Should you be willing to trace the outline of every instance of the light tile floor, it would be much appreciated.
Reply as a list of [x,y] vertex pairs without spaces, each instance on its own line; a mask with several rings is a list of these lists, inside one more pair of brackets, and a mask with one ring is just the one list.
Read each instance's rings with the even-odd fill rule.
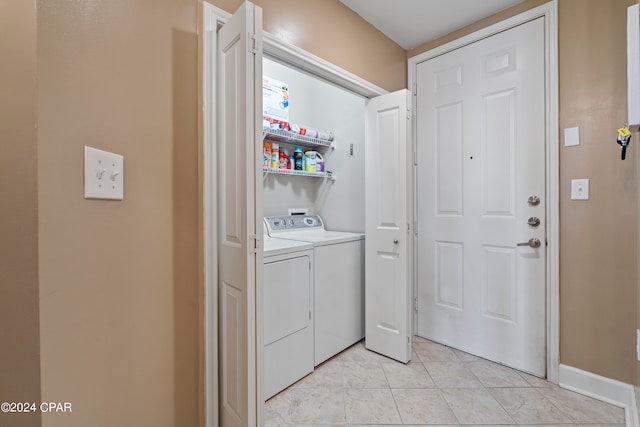
[[551,383],[526,374],[415,336],[413,361],[406,365],[366,350],[362,342],[353,346],[316,368],[314,372],[266,402],[265,407],[265,426],[273,427],[280,426],[411,425],[415,426],[500,425],[524,426],[528,425],[565,426],[569,425],[610,426],[623,427],[625,422],[624,410],[620,408],[562,389]]

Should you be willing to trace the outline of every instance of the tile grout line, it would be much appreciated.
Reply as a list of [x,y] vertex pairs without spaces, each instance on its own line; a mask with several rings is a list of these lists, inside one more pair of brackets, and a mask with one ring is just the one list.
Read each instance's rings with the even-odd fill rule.
[[[552,406],[558,410],[561,414],[565,415],[568,419],[572,421],[572,424],[576,425],[578,424],[574,418],[569,414],[564,411],[559,407],[552,401],[545,396],[539,389],[540,388],[534,387],[530,387],[537,392],[542,398]],[[516,372],[528,383],[524,377],[523,378],[517,370]]]
[[440,396],[443,400],[454,416],[457,421],[459,426],[463,425],[458,417],[458,416],[453,409],[451,405],[447,400],[444,395],[441,388],[438,387],[437,389]]
[[[400,420],[403,426],[405,425],[405,422],[401,412],[398,406],[395,395],[394,396],[393,391],[390,387],[390,393],[397,411],[400,418]],[[389,384],[389,382],[387,377],[387,381]],[[385,378],[386,376],[386,371],[385,373]]]
[[[483,390],[496,402],[513,422],[517,425],[521,425],[507,409],[502,404],[499,400],[495,398],[489,389],[484,383],[479,376],[475,374],[472,370],[468,368],[467,363],[463,366],[470,372],[472,376],[476,378],[481,385]],[[474,362],[468,362],[471,363],[476,363]]]
[[344,387],[344,376],[342,373],[341,375],[343,382],[342,392],[343,400],[343,412],[345,424],[346,427],[349,423],[347,416],[347,410],[346,405],[347,407],[346,394],[346,387]]
[[[423,366],[425,370],[433,382],[434,386],[442,400],[443,400],[455,418],[459,426],[462,425],[460,420],[450,404],[445,397],[441,387],[438,385],[427,368],[424,360],[423,362],[422,358],[417,352],[416,354],[420,360],[420,362]],[[456,358],[456,360],[461,361],[457,354],[453,353]]]

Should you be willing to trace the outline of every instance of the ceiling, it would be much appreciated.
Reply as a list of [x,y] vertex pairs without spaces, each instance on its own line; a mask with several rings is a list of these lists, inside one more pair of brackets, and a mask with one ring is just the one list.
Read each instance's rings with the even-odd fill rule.
[[523,1],[524,0],[339,0],[406,50],[411,49],[503,10]]

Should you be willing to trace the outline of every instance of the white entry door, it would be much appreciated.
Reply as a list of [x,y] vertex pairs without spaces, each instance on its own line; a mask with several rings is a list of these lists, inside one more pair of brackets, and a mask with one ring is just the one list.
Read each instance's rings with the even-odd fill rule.
[[411,158],[413,151],[409,149],[410,123],[410,92],[406,90],[396,92],[371,99],[366,106],[365,131],[365,202],[366,206],[365,283],[365,337],[366,348],[405,363],[411,360],[411,273],[412,233],[410,229],[412,208],[412,177]]
[[544,19],[539,18],[417,65],[417,139],[418,285],[418,335],[542,377],[546,375],[545,301],[546,253],[545,210],[545,120]]
[[220,331],[220,425],[243,427],[261,425],[261,410],[263,397],[261,359],[263,348],[261,326],[256,320],[262,316],[262,294],[257,284],[261,284],[263,259],[258,240],[262,235],[262,204],[255,201],[262,199],[262,180],[259,154],[262,150],[261,129],[262,100],[261,96],[262,54],[255,46],[260,40],[262,28],[262,10],[247,1],[218,32],[217,66],[218,156],[217,166],[218,182],[219,253]]

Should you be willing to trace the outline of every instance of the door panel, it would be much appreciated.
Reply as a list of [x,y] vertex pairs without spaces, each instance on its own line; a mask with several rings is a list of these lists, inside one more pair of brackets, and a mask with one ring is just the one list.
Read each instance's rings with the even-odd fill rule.
[[512,216],[516,213],[514,207],[515,199],[515,168],[513,156],[515,149],[515,134],[514,91],[510,89],[499,93],[484,96],[483,117],[482,128],[486,131],[483,140],[483,152],[481,158],[483,172],[482,187],[482,215],[487,216]]
[[256,376],[261,356],[262,335],[256,328],[255,314],[261,294],[257,290],[256,284],[261,282],[262,254],[256,250],[252,235],[261,235],[262,229],[257,217],[255,199],[261,196],[261,185],[256,187],[257,155],[261,142],[256,133],[256,123],[261,113],[261,99],[255,96],[261,84],[261,54],[250,52],[250,34],[260,35],[262,15],[261,10],[247,1],[219,31],[217,56],[218,68],[217,100],[218,104],[218,175],[219,237],[220,342],[221,380],[220,394],[221,426],[254,426],[260,418],[256,396],[262,397],[261,382]]
[[437,305],[460,310],[464,310],[464,285],[463,258],[464,250],[463,245],[459,243],[443,242],[436,242],[436,295],[435,300]]
[[437,210],[440,215],[463,215],[463,195],[462,132],[462,103],[456,103],[436,108],[436,137],[435,141],[437,153],[436,176],[436,192]]
[[[295,333],[310,326],[311,318],[312,287],[310,281],[304,283],[311,269],[311,262],[308,256],[299,257],[279,260],[265,263],[264,268],[264,344],[266,346],[280,339]],[[283,301],[287,301],[287,306],[283,309]]]
[[[539,18],[417,65],[417,210],[419,226],[418,243],[418,334],[425,337],[540,376],[545,376],[546,367],[545,330],[545,235],[545,145],[544,18]],[[534,237],[542,241],[541,247],[516,246]],[[539,216],[542,225],[531,228],[526,221],[531,216]],[[535,193],[542,201],[536,205],[527,204],[527,198]]]
[[365,302],[366,348],[406,363],[411,359],[411,313],[410,260],[412,244],[412,234],[408,228],[411,221],[411,168],[406,167],[411,163],[412,152],[409,148],[410,124],[409,91],[404,90],[370,99],[366,108],[365,134],[366,224],[366,240],[365,259],[366,281]]

